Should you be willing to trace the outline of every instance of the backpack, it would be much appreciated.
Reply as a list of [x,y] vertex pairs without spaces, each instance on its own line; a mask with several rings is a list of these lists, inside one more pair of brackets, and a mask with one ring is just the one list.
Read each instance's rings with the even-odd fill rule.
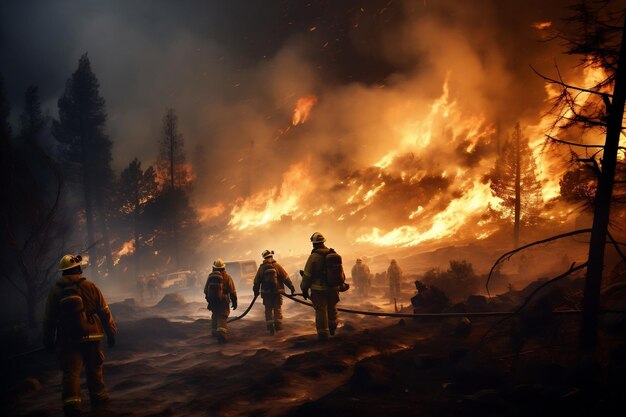
[[80,280],[67,286],[58,284],[62,288],[60,302],[60,325],[65,338],[73,340],[79,340],[86,339],[91,335],[101,333],[96,319],[95,314],[88,315],[86,311],[83,299],[77,288],[85,278],[81,278]]
[[274,293],[278,292],[279,286],[278,273],[274,266],[270,264],[270,266],[264,269],[261,283],[262,291],[266,293]]
[[325,257],[326,275],[326,280],[328,285],[332,287],[343,287],[346,279],[342,264],[342,257],[331,248],[328,253]]
[[224,297],[224,289],[223,278],[221,273],[217,271],[214,271],[209,274],[206,285],[205,292],[206,299],[209,303],[220,302]]

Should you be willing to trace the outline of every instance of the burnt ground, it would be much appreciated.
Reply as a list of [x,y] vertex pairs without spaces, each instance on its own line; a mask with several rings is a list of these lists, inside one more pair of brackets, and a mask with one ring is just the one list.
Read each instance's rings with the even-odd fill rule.
[[[326,343],[317,343],[314,331],[312,309],[285,300],[285,329],[274,337],[265,331],[261,306],[255,306],[247,318],[230,324],[230,342],[222,346],[209,336],[210,321],[202,303],[174,300],[159,307],[139,307],[130,302],[111,305],[120,328],[117,347],[106,350],[105,375],[112,401],[106,410],[90,411],[85,390],[85,415],[98,416],[393,416],[487,416],[622,415],[626,402],[623,398],[626,355],[623,340],[615,336],[603,336],[599,357],[605,365],[594,379],[580,369],[577,348],[578,316],[553,316],[530,327],[514,319],[501,324],[483,340],[485,333],[500,319],[486,318],[474,321],[469,335],[457,329],[458,319],[400,320],[341,314],[342,323],[336,336]],[[61,416],[60,375],[53,356],[40,352],[3,362],[3,415],[30,416]],[[371,310],[390,309],[383,303],[366,303],[347,297],[341,305]],[[242,297],[240,304],[244,307],[249,299]]]

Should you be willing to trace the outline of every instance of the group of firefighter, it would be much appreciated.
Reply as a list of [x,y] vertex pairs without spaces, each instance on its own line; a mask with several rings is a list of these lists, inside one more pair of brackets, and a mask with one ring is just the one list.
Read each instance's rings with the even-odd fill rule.
[[[46,303],[44,319],[44,347],[50,353],[57,352],[62,373],[62,398],[64,414],[68,416],[78,416],[81,412],[80,374],[84,366],[91,405],[95,409],[106,404],[109,398],[104,384],[102,368],[104,358],[101,343],[106,338],[109,348],[114,346],[117,329],[109,308],[99,288],[82,275],[82,266],[86,263],[80,255],[65,255],[60,262],[61,278],[53,285]],[[315,321],[318,340],[325,341],[337,331],[337,306],[340,292],[346,291],[351,287],[346,283],[341,263],[341,257],[332,249],[325,246],[326,238],[317,231],[310,238],[313,248],[303,270],[300,288],[304,299],[310,299],[315,311]],[[285,269],[275,260],[273,251],[265,250],[262,254],[263,260],[254,278],[253,291],[255,298],[261,296],[265,310],[266,326],[271,335],[282,329],[282,296],[285,292],[285,286],[294,296],[296,289]],[[232,277],[226,272],[224,260],[216,259],[203,289],[211,314],[212,334],[221,344],[227,341],[227,322],[231,309],[237,309],[237,293]],[[358,258],[352,270],[353,281],[358,295],[367,296],[371,285],[371,274],[369,268]],[[387,271],[390,299],[394,300],[399,295],[402,271],[393,259]]]

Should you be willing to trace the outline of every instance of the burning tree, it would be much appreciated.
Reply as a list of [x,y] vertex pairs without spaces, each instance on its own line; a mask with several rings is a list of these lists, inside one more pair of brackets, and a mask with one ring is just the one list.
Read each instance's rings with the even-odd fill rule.
[[[97,218],[102,234],[106,259],[108,268],[112,268],[112,259],[109,244],[105,200],[106,193],[110,188],[112,173],[110,166],[112,143],[104,132],[107,116],[105,110],[105,100],[99,95],[99,83],[92,69],[86,53],[79,60],[78,67],[66,84],[64,93],[58,101],[59,119],[54,121],[52,131],[54,136],[60,144],[60,154],[69,178],[81,185],[83,193],[83,207],[86,221],[87,245],[90,249],[92,259],[98,259],[96,249],[94,244],[96,240],[95,233],[94,219]],[[93,213],[95,208],[97,217]]]
[[[36,308],[38,303],[47,293],[51,281],[55,273],[58,260],[64,251],[65,239],[68,229],[59,209],[63,182],[60,168],[45,150],[42,141],[45,137],[48,122],[42,114],[37,89],[31,86],[26,92],[24,109],[20,116],[20,129],[16,142],[12,143],[3,135],[3,151],[12,157],[2,166],[3,190],[7,197],[3,205],[0,219],[3,237],[1,254],[3,266],[0,270],[0,275],[26,300],[28,323],[34,327],[36,322]],[[3,120],[5,128],[9,125]]]
[[536,164],[527,137],[523,136],[520,124],[516,123],[511,140],[507,141],[503,149],[501,156],[497,159],[496,164],[491,174],[491,187],[496,196],[502,199],[504,208],[503,217],[514,219],[514,248],[519,247],[520,229],[520,223],[531,224],[538,219],[542,202],[541,185],[537,179],[536,172]]
[[150,166],[145,170],[142,169],[140,162],[136,157],[121,174],[118,192],[118,196],[119,210],[124,218],[130,222],[132,231],[134,244],[134,253],[133,258],[134,262],[135,276],[139,274],[141,251],[143,240],[142,225],[146,222],[142,222],[142,215],[145,213],[146,207],[156,199],[158,194],[158,185],[154,169]]
[[[579,142],[548,135],[550,142],[568,145],[571,149],[596,150],[590,157],[576,157],[579,162],[589,165],[597,175],[597,186],[594,201],[594,214],[592,228],[574,231],[539,241],[505,254],[494,264],[490,276],[501,260],[508,258],[514,253],[527,247],[569,236],[586,233],[591,233],[587,262],[576,266],[572,265],[569,270],[541,285],[532,295],[549,284],[566,277],[579,270],[586,268],[583,302],[583,317],[581,337],[581,348],[586,358],[593,359],[597,340],[598,318],[605,248],[607,242],[612,243],[620,255],[626,259],[617,242],[609,231],[610,216],[617,164],[623,164],[625,160],[618,161],[619,142],[623,131],[624,108],[626,95],[626,9],[609,1],[604,1],[590,4],[584,2],[573,7],[574,13],[569,22],[574,26],[573,34],[558,33],[556,37],[564,41],[568,48],[566,53],[583,55],[582,63],[586,68],[602,71],[604,76],[592,86],[584,88],[568,84],[560,76],[556,79],[539,74],[543,78],[560,89],[560,94],[556,97],[553,112],[557,118],[552,129],[564,134],[574,132],[582,133]],[[605,144],[589,144],[584,142],[584,133],[596,130],[605,136]],[[528,299],[520,309],[529,303]]]

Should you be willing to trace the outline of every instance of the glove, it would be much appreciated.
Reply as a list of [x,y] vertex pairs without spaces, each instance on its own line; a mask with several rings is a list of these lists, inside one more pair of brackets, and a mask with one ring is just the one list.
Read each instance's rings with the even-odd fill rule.
[[232,302],[232,310],[236,310],[237,308],[237,302],[238,301],[234,300]]
[[309,289],[307,289],[302,291],[303,298],[306,300],[310,298]]
[[260,293],[258,288],[253,288],[253,293],[255,297],[258,297]]
[[114,347],[116,342],[115,335],[112,334],[107,336],[107,344],[109,348],[113,348]]
[[347,291],[350,287],[351,286],[347,283],[345,283],[340,287],[339,292],[343,292]]

